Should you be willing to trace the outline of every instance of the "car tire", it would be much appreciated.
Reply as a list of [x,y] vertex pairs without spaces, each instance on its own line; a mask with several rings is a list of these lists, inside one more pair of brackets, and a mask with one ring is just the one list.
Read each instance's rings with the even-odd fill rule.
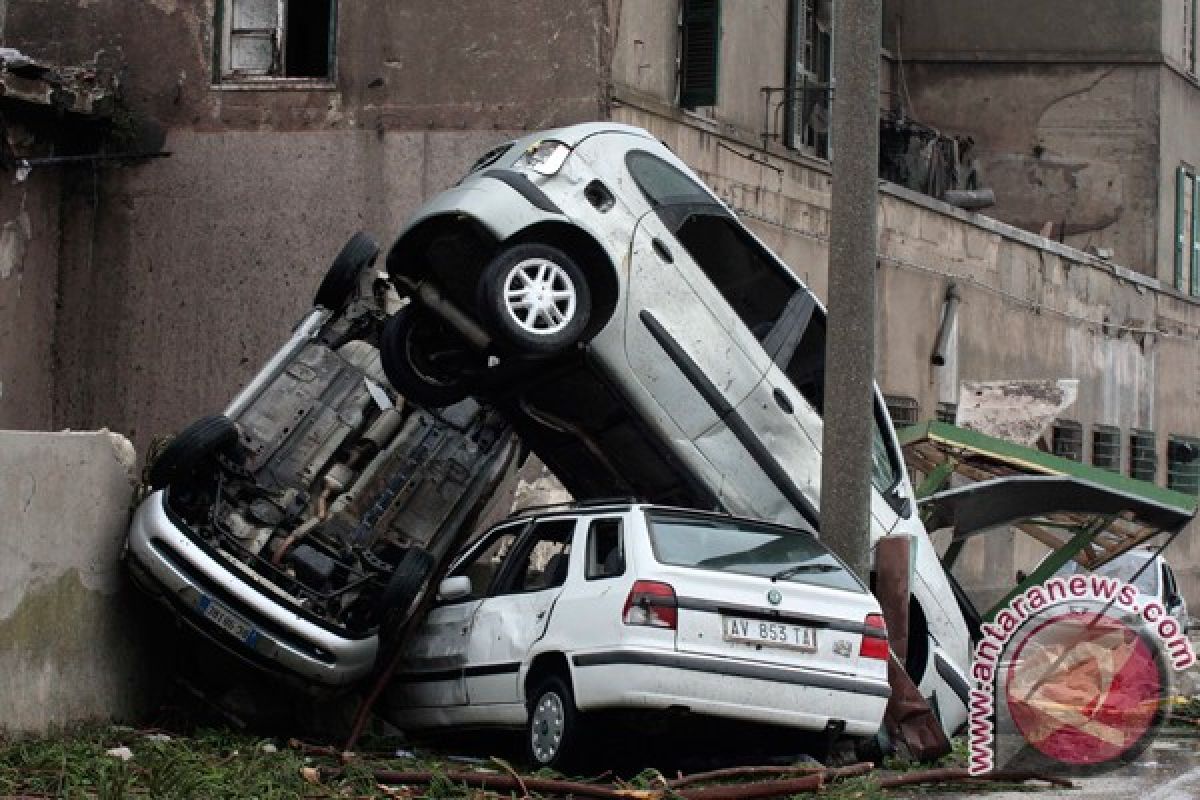
[[335,258],[321,281],[314,298],[314,305],[334,311],[340,310],[351,299],[357,286],[361,272],[375,261],[381,249],[376,240],[368,234],[360,231],[356,233],[349,239]]
[[560,352],[575,344],[583,333],[591,314],[591,291],[585,274],[572,258],[558,249],[545,244],[527,243],[507,248],[494,257],[485,268],[480,279],[478,300],[480,315],[502,339],[520,351],[546,355]]
[[434,568],[435,560],[430,553],[419,547],[410,547],[404,554],[393,572],[378,601],[379,618],[390,625],[398,621],[395,617],[404,613],[411,607]]
[[462,365],[455,356],[446,357],[447,350],[440,353],[430,349],[460,342],[457,336],[446,328],[433,314],[411,304],[401,309],[386,322],[380,334],[380,352],[383,370],[389,382],[405,398],[420,405],[435,408],[453,405],[471,394],[471,383],[461,373]]
[[580,754],[585,750],[581,716],[576,707],[570,682],[557,674],[550,674],[538,681],[528,699],[528,714],[524,738],[527,757],[534,768],[549,768],[565,773],[577,766]]
[[240,435],[235,424],[223,415],[210,415],[196,420],[171,439],[149,468],[147,475],[150,486],[154,489],[164,488],[192,475],[201,466],[212,462],[219,453],[232,454],[236,449]]

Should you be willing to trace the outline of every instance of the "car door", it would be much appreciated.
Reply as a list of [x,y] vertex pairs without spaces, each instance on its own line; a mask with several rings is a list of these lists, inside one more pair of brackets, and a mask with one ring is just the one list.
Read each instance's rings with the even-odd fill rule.
[[626,153],[625,166],[636,187],[631,204],[641,195],[640,214],[630,245],[625,332],[626,356],[633,375],[689,442],[719,423],[721,417],[738,404],[762,378],[769,361],[758,353],[753,340],[738,330],[737,319],[696,261],[697,253],[680,241],[676,233],[693,215],[726,219],[733,218],[705,189],[667,161],[647,151],[634,149]]
[[527,527],[523,523],[499,528],[486,535],[470,549],[450,571],[449,576],[468,576],[473,588],[468,596],[447,602],[439,602],[429,613],[408,647],[409,652],[398,680],[394,682],[393,695],[400,705],[416,708],[433,708],[465,705],[468,700],[464,671],[468,658],[468,643],[473,620],[497,579],[520,534]]
[[544,634],[552,610],[567,577],[569,560],[576,522],[575,517],[558,517],[536,522],[515,546],[490,595],[479,606],[473,617],[466,645],[465,683],[468,701],[472,706],[521,702],[518,678],[521,666],[533,644]]

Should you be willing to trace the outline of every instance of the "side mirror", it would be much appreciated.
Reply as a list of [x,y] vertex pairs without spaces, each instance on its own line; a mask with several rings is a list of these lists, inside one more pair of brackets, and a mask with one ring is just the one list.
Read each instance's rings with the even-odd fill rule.
[[445,578],[438,586],[438,602],[451,602],[471,595],[472,587],[470,578],[464,575]]
[[1166,597],[1166,606],[1168,612],[1172,612],[1178,609],[1182,604],[1182,600],[1180,596],[1176,594]]
[[1017,585],[1024,582],[1028,576],[1023,570],[1018,570],[1015,576]]

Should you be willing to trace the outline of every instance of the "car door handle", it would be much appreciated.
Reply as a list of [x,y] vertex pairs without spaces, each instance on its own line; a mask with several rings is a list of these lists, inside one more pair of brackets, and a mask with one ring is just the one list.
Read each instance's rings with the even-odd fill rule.
[[673,263],[673,257],[664,243],[658,238],[652,238],[652,246],[657,255],[664,261],[667,263]]
[[546,611],[543,610],[536,615],[536,619],[539,620],[543,620],[546,615]]
[[792,403],[785,392],[778,388],[774,388],[773,393],[774,399],[781,410],[788,414],[792,414],[794,410]]

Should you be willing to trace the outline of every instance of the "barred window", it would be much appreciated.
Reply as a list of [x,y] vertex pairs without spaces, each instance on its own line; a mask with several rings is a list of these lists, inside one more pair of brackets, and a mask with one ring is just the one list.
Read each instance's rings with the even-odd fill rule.
[[1121,442],[1120,429],[1112,426],[1104,425],[1096,425],[1093,430],[1092,464],[1096,466],[1111,471],[1120,473],[1121,468]]
[[957,417],[957,404],[952,403],[938,402],[936,410],[936,417],[937,421],[951,424],[955,424]]
[[919,421],[919,404],[914,398],[892,395],[885,395],[884,398],[888,413],[896,429],[915,424]]
[[1078,422],[1067,420],[1058,420],[1053,426],[1052,441],[1054,455],[1077,461],[1082,461],[1083,441],[1083,432],[1082,425]]
[[1156,475],[1157,459],[1155,434],[1151,431],[1139,430],[1132,430],[1130,437],[1130,476],[1136,479],[1150,482],[1154,482]]
[[1200,439],[1188,436],[1172,435],[1168,437],[1168,469],[1167,482],[1168,488],[1193,495],[1200,494]]

